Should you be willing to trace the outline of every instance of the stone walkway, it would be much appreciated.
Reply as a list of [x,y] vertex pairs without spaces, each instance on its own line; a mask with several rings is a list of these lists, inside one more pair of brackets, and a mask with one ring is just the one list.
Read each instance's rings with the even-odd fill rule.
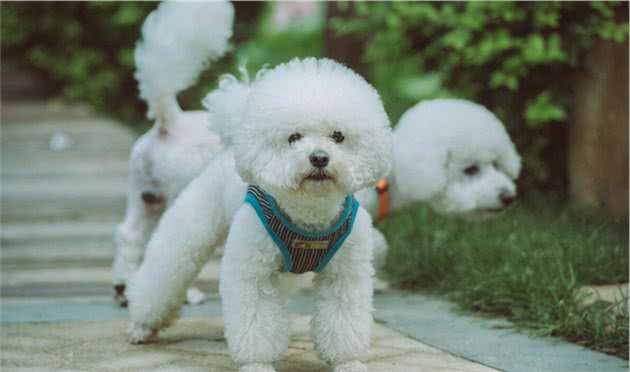
[[[113,121],[94,117],[85,109],[70,109],[60,105],[37,103],[5,103],[2,108],[1,231],[2,348],[1,365],[3,370],[154,371],[158,370],[189,371],[229,371],[237,369],[227,353],[221,316],[185,317],[160,336],[156,343],[140,346],[129,345],[125,340],[125,310],[116,308],[111,301],[110,268],[113,252],[112,231],[123,215],[126,187],[127,157],[134,138],[130,131]],[[406,337],[376,323],[373,346],[363,358],[373,371],[489,371],[493,369],[454,356]],[[279,371],[322,371],[328,368],[316,358],[308,333],[308,315],[295,315],[291,346],[286,358],[276,364]],[[217,290],[217,262],[213,261],[204,270],[198,285],[205,290]],[[72,141],[71,146],[57,151],[50,150],[52,136]],[[31,318],[19,318],[30,313]]]

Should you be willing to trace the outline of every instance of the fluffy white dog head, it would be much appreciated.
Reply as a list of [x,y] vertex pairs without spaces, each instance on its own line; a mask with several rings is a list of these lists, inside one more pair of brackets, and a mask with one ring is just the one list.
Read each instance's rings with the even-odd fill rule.
[[[259,74],[247,90],[234,79],[224,79],[218,92],[211,94],[206,101],[214,122],[222,126],[219,130],[227,143],[233,144],[237,171],[245,182],[259,185],[273,193],[280,191],[316,196],[353,193],[363,188],[373,186],[389,170],[391,155],[391,137],[390,124],[377,92],[361,77],[349,69],[332,60],[308,58],[303,60],[296,59]],[[234,120],[234,113],[230,119],[221,108],[240,106],[242,115],[235,114],[241,120]],[[234,100],[244,100],[243,105],[234,105]],[[230,102],[229,95],[230,91],[235,98]]]
[[495,115],[482,106],[469,101],[454,99],[438,99],[419,103],[404,114],[394,132],[395,175],[414,175],[399,181],[406,184],[404,188],[407,199],[426,202],[439,213],[454,214],[472,218],[489,217],[496,215],[506,209],[516,197],[516,188],[514,182],[520,171],[520,158],[502,124]]

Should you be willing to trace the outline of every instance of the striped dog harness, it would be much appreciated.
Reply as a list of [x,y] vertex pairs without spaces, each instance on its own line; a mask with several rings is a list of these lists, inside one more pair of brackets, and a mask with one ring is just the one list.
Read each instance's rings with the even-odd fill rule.
[[263,225],[283,255],[284,261],[283,272],[302,273],[311,271],[321,272],[339,249],[351,231],[355,220],[359,204],[357,200],[351,195],[347,197],[344,210],[339,221],[332,228],[319,232],[306,232],[291,224],[278,208],[272,197],[257,186],[249,185],[245,199],[246,202],[252,205]]

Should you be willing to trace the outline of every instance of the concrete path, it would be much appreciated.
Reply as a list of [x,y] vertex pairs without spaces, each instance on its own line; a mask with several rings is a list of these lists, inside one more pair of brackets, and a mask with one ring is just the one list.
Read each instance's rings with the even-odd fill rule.
[[[199,314],[195,317],[186,316],[161,335],[156,343],[143,346],[131,346],[125,340],[126,310],[115,307],[111,301],[110,268],[113,254],[112,231],[123,215],[126,187],[127,157],[134,138],[130,131],[113,121],[94,117],[89,111],[42,103],[2,103],[1,172],[1,265],[2,313],[1,362],[2,370],[34,370],[131,371],[178,370],[230,371],[237,369],[227,353],[220,314]],[[376,323],[373,347],[363,358],[373,371],[490,371],[494,369],[454,356],[406,337]],[[290,352],[276,367],[281,371],[326,371],[328,367],[317,359],[308,335],[308,314],[295,317]],[[216,291],[218,262],[212,261],[204,270],[198,283],[201,288]],[[69,138],[73,145],[60,151],[50,150],[51,136]]]
[[[134,139],[130,131],[113,121],[96,117],[85,109],[38,103],[3,103],[1,121],[1,244],[0,369],[10,371],[232,371],[237,369],[227,353],[222,327],[220,300],[216,293],[218,261],[211,261],[203,271],[197,286],[211,293],[209,300],[201,306],[186,306],[179,320],[153,343],[139,346],[129,345],[125,340],[127,311],[112,304],[110,284],[113,251],[112,232],[123,215],[126,186],[127,155]],[[375,296],[374,340],[371,348],[362,358],[372,371],[590,371],[615,371],[628,369],[625,361],[556,340],[530,338],[506,328],[506,322],[458,315],[447,302],[429,297],[390,291]],[[312,303],[308,293],[301,293],[290,302],[293,324],[289,353],[275,365],[279,371],[328,371],[328,367],[316,358],[308,333],[308,324]],[[63,151],[52,151],[49,147],[51,136],[67,135],[74,144]]]

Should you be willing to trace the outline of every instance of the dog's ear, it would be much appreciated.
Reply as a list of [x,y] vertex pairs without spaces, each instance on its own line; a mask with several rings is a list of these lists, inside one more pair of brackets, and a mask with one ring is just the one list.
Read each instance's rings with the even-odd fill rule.
[[406,146],[402,148],[394,146],[394,155],[395,161],[393,167],[394,180],[396,187],[405,199],[414,202],[424,202],[428,201],[445,189],[448,181],[447,168],[450,156],[447,146],[432,146],[429,148],[424,148],[416,146]]
[[498,160],[499,166],[511,179],[515,180],[518,178],[521,168],[521,159],[515,148],[514,144],[508,138],[507,140],[508,142],[503,150],[500,154]]
[[241,80],[230,74],[223,75],[220,79],[218,88],[207,95],[203,101],[204,105],[208,111],[211,129],[217,133],[220,137],[224,146],[229,147],[233,145],[239,130],[242,130],[242,118],[250,90],[249,79],[246,70],[242,71],[243,76]]

